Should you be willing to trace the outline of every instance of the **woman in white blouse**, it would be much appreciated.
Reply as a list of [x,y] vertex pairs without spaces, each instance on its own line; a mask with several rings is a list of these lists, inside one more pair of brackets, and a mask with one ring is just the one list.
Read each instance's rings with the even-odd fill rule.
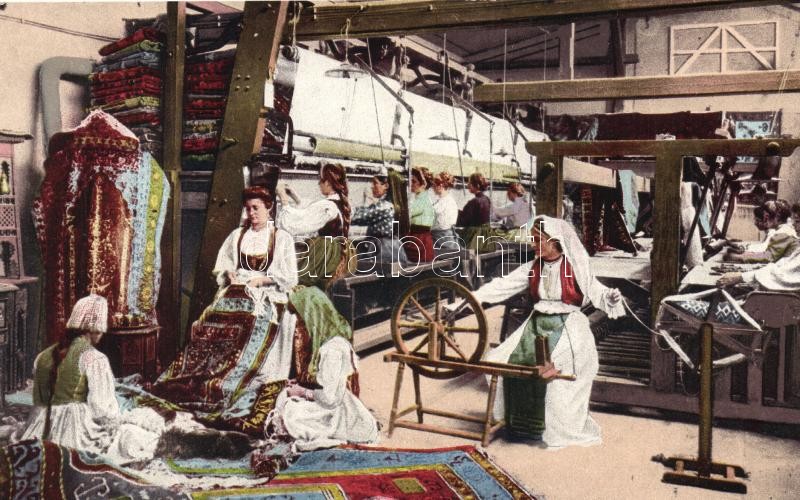
[[287,435],[291,437],[297,450],[303,451],[331,447],[350,442],[364,444],[373,443],[378,440],[378,428],[375,418],[359,399],[348,389],[348,378],[357,371],[356,356],[350,343],[344,338],[337,336],[325,342],[319,349],[319,362],[316,380],[318,388],[312,390],[291,382],[277,399],[275,411],[271,417],[275,432],[279,435]]
[[115,382],[107,357],[95,348],[107,329],[107,303],[105,298],[94,293],[76,302],[66,326],[65,337],[39,354],[34,363],[33,410],[26,426],[13,440],[43,439],[71,448],[104,455],[111,460],[119,463],[152,458],[164,426],[164,420],[151,409],[138,409],[122,415],[115,394]]
[[256,186],[243,190],[243,203],[246,217],[242,226],[233,230],[220,248],[213,272],[220,287],[214,300],[192,326],[190,342],[150,389],[153,394],[192,411],[212,413],[231,401],[249,381],[256,377],[266,382],[288,379],[292,364],[293,340],[297,318],[288,309],[288,295],[297,284],[296,258],[293,238],[287,232],[276,228],[269,216],[273,198],[264,187]]
[[290,205],[286,186],[282,184],[278,186],[276,192],[281,203],[281,209],[277,219],[277,225],[296,237],[310,237],[306,242],[308,249],[300,254],[299,269],[299,283],[308,286],[317,286],[324,289],[333,279],[343,273],[347,264],[346,250],[351,218],[351,208],[348,197],[348,188],[345,168],[338,164],[326,164],[320,168],[319,191],[325,197],[301,208]]
[[433,177],[433,191],[437,196],[432,198],[435,217],[431,231],[433,239],[435,253],[437,256],[442,254],[449,253],[460,248],[457,238],[453,228],[458,218],[458,214],[459,210],[457,204],[450,191],[454,184],[454,179],[452,175],[446,172],[441,172]]
[[[529,365],[536,365],[536,337],[545,337],[553,366],[538,380],[515,378],[503,379],[498,389],[504,397],[496,399],[495,418],[506,420],[507,429],[512,436],[543,441],[549,448],[600,443],[600,428],[588,413],[592,384],[598,369],[598,356],[588,319],[581,311],[581,307],[591,303],[614,319],[625,314],[619,292],[605,287],[594,278],[587,253],[571,225],[564,220],[541,216],[530,222],[533,249],[538,257],[502,278],[497,278],[473,293],[480,302],[496,304],[524,291],[530,294],[535,306],[527,321],[499,346],[488,353],[485,359],[496,362]],[[553,378],[559,372],[576,376],[574,381]],[[446,307],[453,310],[459,303]]]

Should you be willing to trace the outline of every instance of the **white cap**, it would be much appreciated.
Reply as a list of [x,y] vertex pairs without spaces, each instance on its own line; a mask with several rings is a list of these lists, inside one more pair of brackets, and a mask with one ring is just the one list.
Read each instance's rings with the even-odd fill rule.
[[108,307],[107,300],[103,297],[93,293],[77,301],[67,322],[66,328],[102,333],[107,332]]

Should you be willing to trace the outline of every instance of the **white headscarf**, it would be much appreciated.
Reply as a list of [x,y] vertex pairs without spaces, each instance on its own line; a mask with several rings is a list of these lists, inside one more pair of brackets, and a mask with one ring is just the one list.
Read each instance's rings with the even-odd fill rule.
[[106,299],[99,295],[93,293],[77,301],[66,324],[67,328],[93,332],[105,333],[107,330],[108,304]]
[[584,297],[584,304],[588,303],[588,293],[594,277],[591,269],[589,256],[572,225],[565,220],[542,215],[538,215],[529,222],[529,228],[535,227],[546,234],[551,238],[559,241],[565,257],[570,263],[577,282]]

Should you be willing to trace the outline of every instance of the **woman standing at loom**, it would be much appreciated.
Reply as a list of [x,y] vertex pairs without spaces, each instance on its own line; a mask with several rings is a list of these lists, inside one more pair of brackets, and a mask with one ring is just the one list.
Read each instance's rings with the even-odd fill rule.
[[459,245],[453,227],[456,223],[458,216],[458,207],[450,191],[454,184],[454,179],[452,175],[446,172],[441,172],[433,178],[433,190],[436,196],[433,201],[433,205],[435,216],[434,224],[431,229],[434,245],[437,255],[455,250],[459,250]]
[[375,175],[371,181],[371,192],[374,200],[371,204],[355,208],[351,221],[352,225],[363,225],[367,226],[366,235],[375,239],[378,262],[387,263],[397,262],[406,263],[407,261],[404,251],[397,241],[392,238],[393,225],[395,221],[395,208],[391,199],[389,178],[384,175]]
[[596,444],[600,442],[600,428],[588,413],[592,382],[598,370],[598,356],[588,319],[581,311],[581,307],[590,303],[613,318],[624,315],[619,291],[602,286],[593,276],[588,255],[573,228],[564,220],[541,216],[531,222],[532,247],[538,257],[531,262],[523,265],[504,278],[498,278],[473,293],[483,303],[499,303],[526,289],[535,304],[528,320],[499,346],[487,354],[486,359],[490,361],[526,365],[536,365],[536,337],[545,337],[555,370],[576,376],[575,380],[550,379],[558,372],[552,370],[541,379],[504,378],[501,383],[502,398],[498,398],[494,409],[496,418],[504,418],[511,436],[542,441],[550,447]]
[[317,286],[323,289],[337,277],[344,273],[347,267],[349,243],[347,239],[351,222],[351,208],[348,198],[349,191],[347,183],[345,168],[339,164],[325,164],[320,168],[319,191],[325,197],[303,208],[294,207],[289,204],[289,198],[285,184],[278,185],[276,192],[281,202],[281,210],[277,218],[277,226],[296,236],[312,236],[305,242],[308,246],[306,255],[300,255],[298,264],[299,284],[307,286]]
[[[462,237],[466,243],[468,248],[476,252],[479,248],[478,241],[479,236],[489,237],[491,232],[490,222],[491,200],[484,193],[489,186],[489,182],[482,174],[475,172],[469,176],[467,185],[469,192],[473,194],[474,198],[468,201],[464,207],[459,213],[456,225],[463,228]],[[494,248],[494,244],[492,244],[492,251]]]
[[428,190],[432,177],[425,169],[414,167],[411,173],[411,184],[412,198],[409,202],[409,208],[410,226],[409,233],[405,238],[404,248],[409,261],[413,263],[431,262],[434,258],[433,241],[431,230],[435,217],[434,210]]

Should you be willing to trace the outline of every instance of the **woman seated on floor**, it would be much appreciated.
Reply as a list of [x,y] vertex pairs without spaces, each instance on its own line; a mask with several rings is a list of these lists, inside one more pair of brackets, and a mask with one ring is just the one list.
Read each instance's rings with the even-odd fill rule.
[[351,390],[352,386],[357,384],[357,357],[350,342],[338,335],[325,342],[319,350],[315,389],[308,388],[293,381],[285,388],[278,398],[275,411],[271,419],[272,426],[266,431],[274,437],[290,437],[298,451],[303,451],[336,446],[347,443],[367,444],[376,442],[378,438],[378,427],[375,418]]
[[763,242],[749,245],[745,248],[737,247],[731,248],[726,256],[726,261],[751,263],[764,262],[775,262],[788,255],[798,246],[798,235],[789,218],[791,214],[790,204],[784,200],[771,200],[762,204],[754,210],[755,226],[761,231],[767,231],[767,235]]
[[320,168],[319,191],[325,197],[303,208],[290,206],[287,186],[283,184],[278,185],[276,192],[282,206],[277,217],[277,226],[296,237],[310,237],[306,241],[307,251],[300,255],[299,268],[299,284],[307,286],[317,286],[324,289],[336,278],[344,274],[349,264],[349,257],[352,252],[347,241],[351,220],[351,209],[348,197],[349,192],[345,168],[339,164],[325,164]]
[[[598,444],[601,440],[599,427],[589,414],[588,409],[593,380],[599,368],[598,355],[589,322],[580,308],[590,303],[613,318],[625,315],[619,290],[606,288],[594,278],[588,255],[573,227],[563,220],[540,215],[530,223],[533,249],[537,258],[521,266],[504,278],[498,278],[472,293],[480,302],[494,304],[527,290],[534,302],[533,312],[526,322],[499,346],[488,353],[484,359],[495,362],[528,365],[536,365],[536,337],[546,337],[553,365],[540,379],[504,378],[498,388],[503,397],[497,399],[494,411],[496,419],[504,419],[510,435],[517,438],[541,440],[549,447]],[[575,381],[552,378],[560,372],[575,375]],[[446,308],[456,309],[457,303]]]
[[226,408],[234,396],[240,394],[251,380],[257,378],[265,382],[288,379],[291,370],[296,316],[287,310],[288,295],[297,283],[296,259],[293,238],[287,232],[276,228],[269,218],[272,199],[264,187],[250,187],[243,191],[243,203],[246,217],[242,226],[233,230],[220,248],[214,270],[220,288],[214,300],[192,326],[190,342],[150,389],[153,394],[184,408],[212,414]]
[[91,293],[76,303],[67,322],[65,335],[62,341],[47,348],[38,355],[34,363],[33,410],[24,428],[12,440],[43,439],[74,449],[100,454],[115,462],[121,463],[152,458],[164,426],[163,418],[150,409],[138,409],[122,415],[115,394],[115,382],[107,357],[95,348],[107,330],[108,305],[105,298]]

